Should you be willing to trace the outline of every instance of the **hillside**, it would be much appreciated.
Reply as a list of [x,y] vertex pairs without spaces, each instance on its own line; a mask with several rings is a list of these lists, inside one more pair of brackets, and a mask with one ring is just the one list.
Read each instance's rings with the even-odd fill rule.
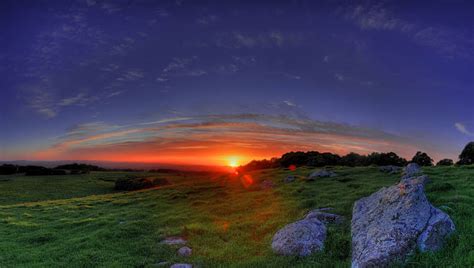
[[[159,262],[180,263],[190,263],[205,267],[222,265],[227,266],[335,266],[350,267],[350,221],[338,226],[330,226],[325,251],[303,258],[276,256],[271,251],[270,242],[275,232],[284,225],[300,218],[311,209],[321,207],[332,207],[336,213],[351,219],[352,206],[355,201],[399,180],[399,175],[381,173],[377,167],[331,167],[339,176],[331,178],[322,178],[313,182],[303,181],[312,169],[301,167],[293,171],[281,169],[271,169],[249,172],[244,179],[234,174],[217,173],[211,176],[203,174],[143,174],[166,178],[172,183],[167,186],[132,192],[118,192],[113,190],[114,180],[131,174],[123,172],[100,172],[71,176],[26,177],[22,175],[0,176],[0,267],[42,267],[46,266],[91,267],[99,266],[118,267],[155,267]],[[458,167],[435,167],[423,168],[432,181],[426,188],[428,197],[433,204],[449,214],[456,224],[457,232],[448,242],[444,249],[434,254],[415,254],[408,263],[415,266],[472,266],[474,262],[474,212],[474,165]],[[176,256],[176,247],[159,243],[167,236],[181,236],[187,239],[194,253],[188,258]],[[290,174],[295,175],[298,179],[292,183],[284,184],[283,179]],[[261,187],[261,181],[273,181],[274,187]]]

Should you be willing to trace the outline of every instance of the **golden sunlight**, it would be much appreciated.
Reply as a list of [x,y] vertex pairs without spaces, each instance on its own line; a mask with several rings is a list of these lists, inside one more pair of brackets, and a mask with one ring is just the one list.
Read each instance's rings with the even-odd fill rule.
[[228,162],[228,166],[229,166],[233,168],[238,167],[239,165],[239,159],[238,157],[232,156],[233,157],[229,157]]

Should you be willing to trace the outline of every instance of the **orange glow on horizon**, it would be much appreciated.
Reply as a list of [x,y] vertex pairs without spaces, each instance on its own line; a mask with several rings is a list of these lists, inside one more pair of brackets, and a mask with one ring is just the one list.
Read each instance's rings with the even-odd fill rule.
[[230,158],[229,156],[228,162],[228,166],[234,168],[238,167],[240,165],[239,162],[239,158],[235,156],[231,156]]

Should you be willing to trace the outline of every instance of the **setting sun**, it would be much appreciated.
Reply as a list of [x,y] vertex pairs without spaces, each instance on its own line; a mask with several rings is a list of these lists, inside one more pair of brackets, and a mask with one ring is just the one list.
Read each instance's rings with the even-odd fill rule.
[[240,160],[236,157],[230,157],[228,160],[228,166],[233,167],[233,168],[239,166],[239,161],[237,160]]

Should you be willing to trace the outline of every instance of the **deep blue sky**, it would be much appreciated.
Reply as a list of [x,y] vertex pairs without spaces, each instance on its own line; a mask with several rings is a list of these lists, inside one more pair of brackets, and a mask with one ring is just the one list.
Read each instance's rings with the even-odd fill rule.
[[447,157],[456,158],[463,146],[474,137],[474,3],[470,1],[441,1],[428,4],[421,1],[276,1],[250,1],[246,4],[228,1],[83,1],[1,1],[1,42],[4,47],[0,52],[1,159],[98,159],[148,161],[192,161],[192,157],[215,154],[209,161],[220,161],[229,154],[244,155],[243,159],[267,157],[289,150],[328,150],[338,152],[394,151],[408,158],[417,150],[424,150],[436,158]]

